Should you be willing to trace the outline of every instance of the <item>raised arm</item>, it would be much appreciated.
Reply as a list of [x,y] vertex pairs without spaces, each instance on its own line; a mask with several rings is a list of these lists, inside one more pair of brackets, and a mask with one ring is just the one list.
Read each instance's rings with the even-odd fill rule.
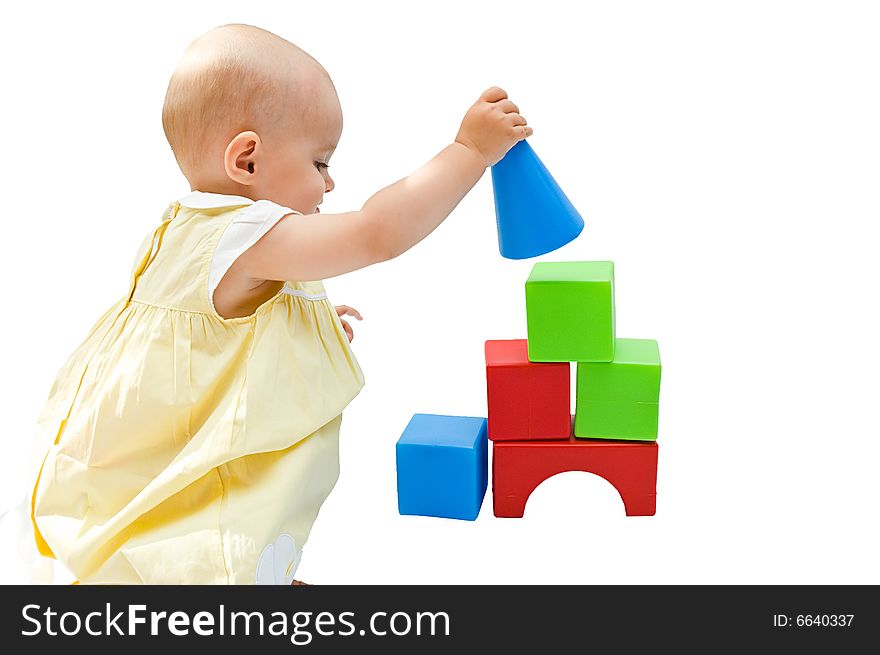
[[516,106],[499,87],[492,87],[483,93],[465,115],[455,140],[426,164],[407,177],[381,190],[368,199],[361,210],[340,214],[287,215],[240,257],[240,270],[255,280],[313,280],[329,278],[397,257],[430,234],[453,210],[480,178],[487,167],[499,161],[514,144],[533,133]]

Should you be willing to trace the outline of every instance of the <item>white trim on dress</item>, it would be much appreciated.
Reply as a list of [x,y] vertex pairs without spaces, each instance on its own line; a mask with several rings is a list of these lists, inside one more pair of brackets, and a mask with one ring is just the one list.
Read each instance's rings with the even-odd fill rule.
[[315,301],[328,299],[327,293],[319,294],[310,294],[304,291],[292,288],[285,285],[281,291],[288,295],[299,297],[309,300]]
[[240,196],[226,195],[206,192],[194,191],[177,201],[180,205],[194,209],[212,209],[226,207],[244,206],[254,204],[254,200]]

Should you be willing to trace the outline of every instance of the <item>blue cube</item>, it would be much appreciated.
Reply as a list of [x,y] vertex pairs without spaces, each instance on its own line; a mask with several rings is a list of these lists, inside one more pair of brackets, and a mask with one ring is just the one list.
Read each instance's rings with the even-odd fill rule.
[[477,518],[486,492],[488,480],[488,455],[487,422],[486,418],[415,414],[396,444],[398,499],[398,507],[400,515],[415,515],[472,520]]

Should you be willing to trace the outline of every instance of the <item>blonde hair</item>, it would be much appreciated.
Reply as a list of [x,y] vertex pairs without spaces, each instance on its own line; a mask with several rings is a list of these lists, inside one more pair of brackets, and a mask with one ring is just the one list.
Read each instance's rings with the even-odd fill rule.
[[312,106],[308,71],[320,71],[329,82],[329,76],[315,59],[293,44],[270,32],[250,25],[231,24],[215,28],[194,41],[185,51],[170,80],[162,111],[163,130],[182,171],[188,180],[199,167],[200,161],[222,136],[224,145],[241,131],[252,130],[263,136],[268,132],[306,121]]

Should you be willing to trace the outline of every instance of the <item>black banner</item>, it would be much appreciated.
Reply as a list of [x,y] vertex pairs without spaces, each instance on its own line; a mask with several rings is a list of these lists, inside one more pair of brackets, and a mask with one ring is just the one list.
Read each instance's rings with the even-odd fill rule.
[[180,653],[202,645],[218,652],[238,652],[252,644],[261,654],[302,651],[336,653],[353,651],[449,653],[453,648],[489,648],[514,653],[556,651],[584,652],[597,646],[617,652],[660,646],[709,652],[736,647],[769,647],[834,648],[836,652],[855,652],[855,645],[879,642],[880,601],[873,586],[429,586],[161,587],[7,586],[2,595],[2,642],[5,652],[47,652],[55,646],[83,647],[88,653],[118,652],[130,645],[155,645]]

